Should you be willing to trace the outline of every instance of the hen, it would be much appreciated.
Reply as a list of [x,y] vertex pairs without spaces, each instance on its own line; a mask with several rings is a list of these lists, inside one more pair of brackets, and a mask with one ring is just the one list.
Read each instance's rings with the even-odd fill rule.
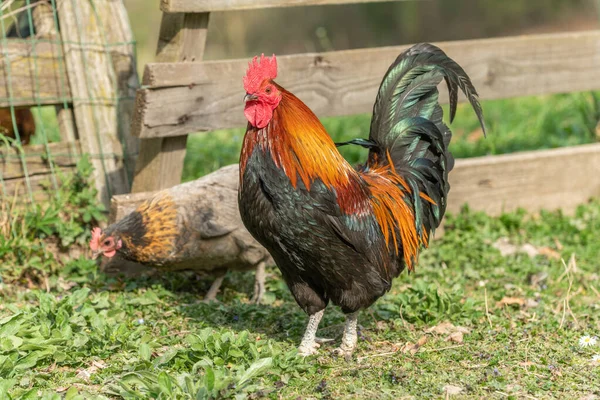
[[27,108],[15,108],[14,113],[14,119],[15,123],[13,123],[13,117],[10,109],[6,108],[4,109],[0,109],[0,134],[13,139],[17,139],[16,131],[18,132],[21,145],[26,145],[30,143],[30,138],[35,134],[36,126],[32,112]]
[[123,259],[170,270],[188,270],[214,274],[218,276],[205,296],[205,301],[214,300],[228,269],[243,270],[256,269],[255,289],[253,301],[260,302],[265,290],[265,263],[270,260],[268,252],[250,235],[241,222],[237,205],[238,168],[235,164],[221,169],[200,179],[175,186],[156,195],[138,206],[135,210],[105,229],[94,228],[90,245],[94,258],[100,255],[110,258],[118,255]]
[[325,308],[330,301],[341,308],[347,316],[341,345],[335,352],[348,358],[357,346],[357,311],[369,306],[390,289],[392,282],[405,268],[414,269],[420,249],[428,245],[431,236],[443,217],[449,189],[448,174],[454,163],[448,147],[452,133],[442,120],[443,113],[438,101],[438,84],[444,79],[449,87],[451,121],[456,113],[458,87],[464,92],[474,109],[485,132],[482,113],[477,93],[465,71],[441,50],[430,44],[418,44],[401,53],[385,74],[375,101],[369,139],[357,139],[339,145],[351,143],[367,147],[370,153],[365,164],[355,169],[344,159],[314,113],[298,98],[272,80],[278,75],[276,57],[254,57],[243,80],[246,93],[244,114],[249,122],[241,153],[239,199],[240,214],[247,229],[272,255],[297,303],[310,317],[299,348],[300,355],[314,354],[319,346],[314,337]]

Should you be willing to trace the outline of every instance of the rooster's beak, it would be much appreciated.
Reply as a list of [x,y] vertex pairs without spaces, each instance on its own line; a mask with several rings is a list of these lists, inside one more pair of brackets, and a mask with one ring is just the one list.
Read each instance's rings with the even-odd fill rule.
[[244,102],[253,101],[258,99],[258,96],[251,94],[246,94],[244,98]]

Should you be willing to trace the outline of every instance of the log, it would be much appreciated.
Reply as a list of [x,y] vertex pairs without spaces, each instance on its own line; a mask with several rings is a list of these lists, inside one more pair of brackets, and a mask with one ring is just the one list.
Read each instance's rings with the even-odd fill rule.
[[[438,43],[440,47],[463,67],[472,79],[483,100],[533,95],[600,89],[600,31],[591,31]],[[135,122],[139,128],[134,131],[142,138],[178,136],[195,132],[245,126],[242,80],[249,59],[184,64],[180,63],[148,64],[144,74],[144,89],[138,92],[138,112]],[[366,113],[371,112],[378,88],[384,73],[400,52],[409,46],[398,46],[278,57],[279,73],[278,82],[299,97],[320,117]],[[441,86],[440,101],[447,102],[446,89]]]

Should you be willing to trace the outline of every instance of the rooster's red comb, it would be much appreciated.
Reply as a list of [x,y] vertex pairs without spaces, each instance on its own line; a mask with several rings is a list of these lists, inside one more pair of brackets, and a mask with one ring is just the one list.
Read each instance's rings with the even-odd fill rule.
[[102,234],[102,230],[98,227],[94,228],[93,227],[92,232],[91,231],[92,237],[90,243],[90,247],[92,251],[96,251],[99,249],[100,245],[99,241]]
[[260,59],[256,56],[253,59],[249,64],[246,74],[243,79],[244,88],[247,93],[253,93],[257,91],[264,80],[275,79],[277,75],[277,61],[275,55],[271,57],[266,57],[262,53]]

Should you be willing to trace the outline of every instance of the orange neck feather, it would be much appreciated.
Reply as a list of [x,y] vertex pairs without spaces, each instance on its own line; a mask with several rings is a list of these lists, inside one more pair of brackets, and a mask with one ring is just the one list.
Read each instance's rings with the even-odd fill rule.
[[268,149],[276,166],[282,170],[290,180],[292,186],[296,188],[300,179],[308,190],[315,179],[320,179],[327,187],[335,189],[338,196],[338,203],[343,212],[349,213],[364,212],[369,208],[368,199],[368,192],[362,187],[358,173],[342,156],[337,149],[333,141],[317,117],[305,104],[292,94],[277,85],[282,94],[282,100],[274,111],[273,118],[267,126],[260,130],[250,126],[245,137],[240,163],[242,174],[256,144],[260,145],[264,151]]

